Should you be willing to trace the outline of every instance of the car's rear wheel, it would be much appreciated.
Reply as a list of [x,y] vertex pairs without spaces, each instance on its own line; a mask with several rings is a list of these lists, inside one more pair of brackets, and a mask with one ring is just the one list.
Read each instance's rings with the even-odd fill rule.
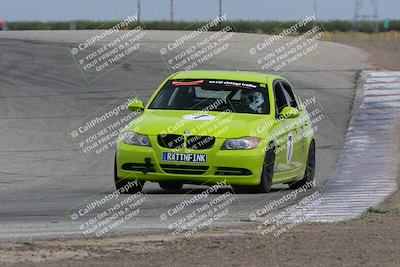
[[178,182],[159,182],[159,185],[162,189],[172,191],[181,190],[183,186],[183,184]]
[[293,183],[289,184],[290,189],[297,189],[301,187],[306,187],[306,189],[313,187],[313,184],[315,176],[315,144],[314,140],[313,140],[310,145],[306,164],[306,168],[304,176],[302,179]]
[[117,162],[115,157],[114,166],[114,178],[116,189],[120,191],[121,194],[133,194],[138,192],[142,190],[143,188],[144,182],[145,181],[120,179],[117,174]]

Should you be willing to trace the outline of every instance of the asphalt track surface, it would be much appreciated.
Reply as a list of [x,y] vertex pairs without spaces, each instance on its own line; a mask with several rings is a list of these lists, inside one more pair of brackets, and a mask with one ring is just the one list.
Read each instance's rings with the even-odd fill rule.
[[[89,32],[81,31],[22,32],[0,32],[0,239],[34,239],[79,236],[80,234],[67,214],[67,210],[100,192],[104,194],[113,192],[113,153],[90,165],[81,160],[79,151],[72,142],[65,129],[70,125],[121,96],[133,91],[145,102],[161,81],[171,72],[160,55],[159,47],[171,42],[182,33],[176,32],[148,31],[142,43],[147,49],[139,56],[130,60],[93,82],[87,83],[72,58],[67,46],[73,40],[86,38]],[[329,118],[332,128],[320,133],[317,140],[317,182],[320,189],[334,175],[338,156],[342,149],[355,95],[357,78],[360,71],[373,68],[368,62],[368,55],[358,49],[330,42],[320,42],[315,54],[303,57],[283,71],[277,73],[289,79],[302,97],[314,96]],[[143,216],[134,223],[125,225],[120,232],[146,232],[167,231],[167,225],[160,222],[159,213],[181,202],[184,193],[191,194],[199,193],[206,188],[186,185],[181,193],[167,193],[154,183],[147,183],[145,187],[146,195],[152,202],[143,206]],[[267,36],[251,34],[236,34],[223,57],[208,63],[207,69],[262,71],[248,52],[249,48],[264,40]],[[230,213],[218,222],[218,226],[235,227],[248,225],[248,215],[257,203],[265,203],[291,191],[278,184],[270,194],[238,194]],[[226,188],[208,197],[214,198],[230,189]],[[189,208],[194,209],[201,204],[196,204]]]

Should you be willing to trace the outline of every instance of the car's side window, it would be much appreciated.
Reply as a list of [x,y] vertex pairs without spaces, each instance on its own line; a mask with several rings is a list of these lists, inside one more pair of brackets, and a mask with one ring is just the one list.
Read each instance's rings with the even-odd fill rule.
[[282,87],[286,93],[287,94],[285,94],[288,100],[290,106],[295,108],[299,108],[298,102],[298,98],[296,94],[294,92],[291,87],[287,82],[283,81],[279,82],[281,83]]
[[286,97],[287,92],[283,89],[279,81],[278,80],[274,82],[274,87],[275,103],[277,112],[277,116],[283,109],[283,108],[289,106],[289,104],[287,100],[287,95]]

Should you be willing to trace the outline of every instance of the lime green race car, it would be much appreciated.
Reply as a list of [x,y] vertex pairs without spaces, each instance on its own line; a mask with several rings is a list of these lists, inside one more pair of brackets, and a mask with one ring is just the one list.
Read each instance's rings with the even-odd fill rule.
[[278,76],[252,72],[230,71],[187,71],[176,73],[165,79],[144,107],[140,100],[132,102],[128,108],[140,114],[125,129],[119,137],[115,159],[114,176],[117,189],[125,188],[125,192],[131,193],[140,191],[145,181],[158,182],[161,188],[168,190],[180,190],[183,184],[226,184],[236,188],[254,192],[270,192],[272,184],[283,183],[288,184],[291,188],[310,187],[314,184],[315,164],[315,142],[309,114],[288,81]]

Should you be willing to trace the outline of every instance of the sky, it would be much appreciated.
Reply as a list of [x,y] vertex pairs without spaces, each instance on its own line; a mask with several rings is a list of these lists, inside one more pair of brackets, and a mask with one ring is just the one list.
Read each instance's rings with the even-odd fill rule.
[[[71,0],[67,1],[57,0],[0,0],[0,19],[11,21],[31,20],[46,21],[63,21],[83,19],[90,20],[117,20],[122,19],[135,12],[138,0]],[[313,12],[313,0],[223,0],[223,12],[232,20],[244,19],[269,20],[297,20]],[[174,16],[176,20],[208,20],[218,15],[218,0],[174,0]],[[317,15],[321,20],[340,19],[353,19],[356,0],[315,0],[317,4]],[[170,15],[169,6],[169,0],[141,0],[141,20],[168,20]],[[380,19],[400,19],[400,0],[378,0],[378,14]],[[371,14],[370,0],[364,0],[363,14]]]

